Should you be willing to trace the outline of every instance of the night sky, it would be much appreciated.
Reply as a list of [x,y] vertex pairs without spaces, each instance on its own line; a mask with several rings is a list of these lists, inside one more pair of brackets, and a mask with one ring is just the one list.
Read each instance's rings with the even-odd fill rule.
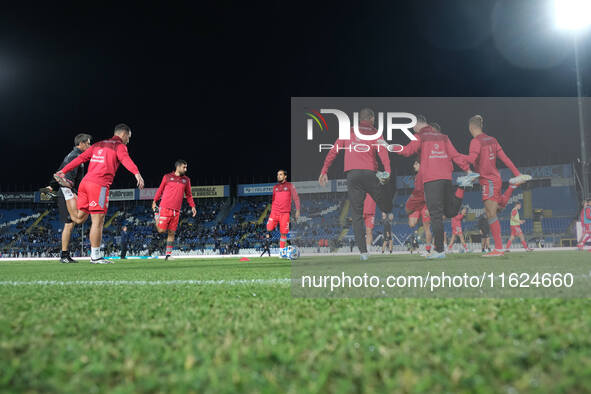
[[[44,186],[72,145],[74,134],[88,131],[97,141],[111,136],[114,124],[125,121],[133,129],[129,151],[149,186],[156,186],[164,172],[170,171],[176,158],[186,158],[193,184],[216,184],[234,182],[260,182],[273,180],[276,169],[290,165],[290,98],[316,96],[450,97],[507,96],[517,97],[574,96],[576,92],[572,38],[553,27],[550,1],[473,1],[414,1],[402,2],[388,1],[292,2],[195,2],[184,7],[168,5],[157,8],[140,6],[92,7],[84,2],[64,9],[52,4],[21,9],[4,5],[0,13],[0,161],[2,172],[0,186],[4,191]],[[564,132],[562,142],[573,149],[557,149],[550,130],[535,135],[536,142],[552,155],[526,149],[533,132],[507,136],[500,130],[494,134],[506,147],[508,140],[524,153],[514,160],[518,165],[573,161],[578,153],[578,130]],[[587,31],[580,39],[582,78],[591,87],[591,35]],[[112,187],[133,186],[133,176],[121,168]]]

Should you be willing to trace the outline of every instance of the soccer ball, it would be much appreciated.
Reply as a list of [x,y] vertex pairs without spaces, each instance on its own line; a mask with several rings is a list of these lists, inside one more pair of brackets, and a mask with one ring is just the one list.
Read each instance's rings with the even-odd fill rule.
[[299,249],[294,246],[289,246],[287,249],[287,257],[291,260],[296,260],[300,257],[300,253]]

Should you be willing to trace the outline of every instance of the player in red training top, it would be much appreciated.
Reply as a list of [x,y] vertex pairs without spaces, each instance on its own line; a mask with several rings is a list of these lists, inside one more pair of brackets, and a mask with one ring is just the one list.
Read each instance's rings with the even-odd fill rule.
[[501,160],[512,172],[515,177],[509,181],[513,184],[522,183],[531,179],[531,176],[524,174],[522,175],[504,152],[497,140],[483,132],[483,119],[481,115],[476,115],[469,119],[469,130],[473,138],[470,144],[469,154],[467,159],[469,163],[474,165],[475,170],[480,174],[480,184],[482,188],[482,198],[484,202],[484,206],[488,219],[496,249],[486,254],[487,257],[502,256],[503,254],[502,247],[501,230],[497,215],[498,206],[501,199],[501,194],[502,180],[496,165],[497,158]]
[[419,219],[421,217],[425,233],[426,252],[430,254],[431,248],[432,234],[430,224],[431,219],[426,204],[425,200],[423,179],[422,174],[420,171],[420,162],[416,159],[413,164],[413,168],[416,173],[414,183],[414,189],[407,201],[405,207],[406,212],[409,216],[408,221],[409,227],[414,228],[417,224]]
[[366,228],[366,242],[368,249],[372,245],[373,241],[373,231],[375,224],[375,219],[376,203],[369,194],[367,194],[364,202],[363,213],[364,220]]
[[580,214],[580,218],[582,230],[582,235],[578,245],[579,250],[583,250],[584,247],[587,241],[591,240],[591,200],[587,200],[583,202],[583,206],[582,210]]
[[467,208],[465,206],[460,212],[460,213],[451,219],[452,232],[452,236],[449,244],[448,249],[451,253],[456,237],[457,236],[462,244],[465,252],[467,253],[468,249],[463,236],[462,227],[462,221],[467,212]]
[[[188,203],[192,210],[192,216],[195,217],[197,213],[192,195],[190,178],[185,175],[187,171],[187,161],[180,159],[175,162],[175,171],[165,174],[152,202],[152,209],[157,213],[155,217],[156,221],[156,228],[159,233],[167,232],[166,249],[166,253],[165,262],[171,258],[175,236],[178,225],[183,198],[186,197]],[[160,198],[161,200],[159,208],[157,208],[157,203]]]
[[295,216],[296,222],[300,216],[300,200],[295,188],[291,183],[287,181],[287,171],[280,169],[277,173],[277,183],[273,188],[271,211],[267,224],[267,231],[273,231],[279,224],[280,238],[280,245],[281,251],[280,256],[287,259],[287,236],[289,232],[290,215],[292,199],[295,204],[296,210]]
[[91,255],[91,264],[107,264],[112,262],[103,258],[100,249],[105,215],[108,209],[109,189],[120,163],[135,176],[138,188],[143,189],[144,181],[137,167],[128,154],[127,146],[131,137],[131,129],[126,124],[117,124],[114,129],[114,136],[109,139],[97,142],[69,163],[54,175],[55,180],[63,187],[72,187],[65,174],[77,167],[81,164],[90,161],[87,173],[82,180],[78,188],[77,207],[75,211],[72,206],[68,205],[68,210],[72,221],[78,224],[85,222],[90,214],[92,223],[90,231]]

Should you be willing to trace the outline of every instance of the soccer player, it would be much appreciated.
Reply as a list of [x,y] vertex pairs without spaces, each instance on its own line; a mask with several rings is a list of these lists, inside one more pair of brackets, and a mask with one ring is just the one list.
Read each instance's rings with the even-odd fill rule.
[[521,224],[525,223],[525,221],[520,219],[519,214],[519,209],[521,209],[521,203],[517,202],[514,206],[511,212],[510,224],[511,230],[511,235],[507,243],[506,247],[506,251],[510,251],[510,248],[514,237],[519,237],[523,246],[526,251],[533,251],[533,249],[529,248],[525,241],[523,233],[520,227]]
[[363,212],[363,216],[366,228],[366,242],[368,251],[373,242],[373,229],[375,225],[375,214],[376,204],[369,194],[367,194],[364,203]]
[[587,200],[583,202],[583,207],[580,214],[580,219],[582,230],[582,235],[580,241],[578,242],[578,246],[579,250],[583,250],[584,247],[587,241],[591,239],[591,200]]
[[127,226],[123,225],[122,230],[120,238],[120,247],[121,245],[120,259],[127,259],[126,255],[127,255],[128,248],[130,236]]
[[103,257],[100,249],[101,245],[104,220],[108,207],[109,189],[120,163],[136,177],[138,188],[143,189],[144,181],[137,167],[129,156],[127,146],[131,137],[131,129],[126,124],[117,124],[114,129],[114,134],[112,138],[95,143],[54,175],[54,179],[62,186],[71,188],[72,184],[65,175],[83,163],[90,161],[88,172],[81,181],[78,192],[76,209],[68,205],[68,210],[72,221],[79,224],[87,220],[89,213],[92,221],[90,232],[91,258],[91,264],[106,264],[113,263]]
[[387,246],[391,255],[393,250],[392,229],[392,219],[390,215],[386,215],[386,213],[382,212],[383,234],[382,255],[385,251]]
[[462,221],[467,212],[467,208],[465,206],[456,217],[455,215],[451,220],[452,232],[452,237],[449,244],[448,249],[451,252],[457,235],[466,253],[469,252],[463,236],[462,227]]
[[501,196],[502,179],[496,166],[496,160],[499,159],[510,169],[514,176],[510,181],[511,184],[515,184],[522,183],[531,179],[531,176],[520,173],[513,163],[505,153],[496,139],[488,135],[483,132],[483,118],[479,115],[475,115],[469,119],[469,130],[473,138],[470,144],[468,162],[474,166],[475,170],[480,173],[480,184],[482,188],[482,197],[489,222],[495,246],[494,250],[484,256],[489,257],[503,256],[503,248],[501,236],[501,229],[497,215],[497,211]]
[[280,238],[280,247],[281,251],[280,256],[287,259],[287,238],[289,231],[290,216],[292,201],[294,202],[296,208],[295,219],[298,220],[300,216],[300,200],[296,189],[291,183],[287,181],[287,171],[280,169],[277,173],[277,183],[273,188],[271,211],[267,224],[267,231],[273,231],[279,224]]
[[409,216],[408,221],[409,227],[414,228],[417,224],[419,219],[421,217],[425,233],[426,253],[430,253],[431,249],[432,236],[430,224],[430,216],[425,202],[423,178],[420,169],[420,162],[416,159],[413,164],[413,167],[416,173],[414,183],[414,189],[406,203],[405,208],[406,212]]
[[447,136],[429,125],[425,117],[420,114],[417,118],[417,123],[414,127],[416,140],[409,143],[398,153],[403,156],[408,157],[420,152],[420,171],[423,177],[426,204],[430,214],[435,243],[435,252],[430,253],[426,258],[445,258],[443,216],[452,217],[456,216],[461,206],[464,193],[464,189],[458,188],[454,194],[452,187],[452,179],[453,163],[457,164],[462,170],[470,172],[461,185],[465,187],[470,186],[472,181],[478,176],[471,172],[465,157],[457,151]]
[[270,248],[270,235],[268,232],[263,239],[263,250],[260,256],[261,258],[266,253],[268,253],[268,256],[271,257]]
[[[164,175],[160,185],[154,197],[152,204],[153,211],[157,212],[156,221],[156,228],[159,234],[167,232],[165,261],[169,261],[172,255],[175,233],[178,227],[181,208],[184,196],[191,208],[193,218],[197,212],[192,195],[190,178],[186,176],[187,168],[187,162],[182,159],[178,159],[175,163],[175,170]],[[157,202],[161,199],[159,208],[157,208]]]
[[489,239],[490,231],[490,227],[488,223],[488,219],[485,212],[478,218],[478,226],[480,231],[481,237],[481,243],[482,253],[488,252],[490,248],[490,237]]
[[[363,207],[366,194],[370,194],[382,212],[387,212],[391,215],[393,205],[392,200],[395,189],[395,182],[389,179],[391,172],[390,162],[386,145],[381,137],[370,140],[360,140],[352,128],[351,133],[351,139],[347,140],[338,139],[327,154],[319,178],[320,185],[324,187],[328,181],[327,171],[340,151],[345,151],[344,170],[347,178],[348,196],[351,206],[351,213],[356,243],[359,249],[361,260],[366,260],[370,257],[367,252],[366,234],[363,218]],[[359,122],[358,129],[360,133],[367,136],[376,134],[374,110],[365,107],[359,113]],[[383,178],[378,180],[376,154],[378,155],[384,167]],[[363,147],[359,149],[354,149],[358,145]]]
[[[72,188],[60,187],[57,193],[57,204],[60,219],[64,224],[61,236],[61,248],[60,263],[78,263],[70,255],[69,246],[73,229],[76,224],[71,220],[68,210],[68,205],[72,210],[76,210],[76,193],[84,174],[85,166],[83,162],[66,175],[67,179],[72,183]],[[73,149],[63,160],[59,168],[61,169],[71,162],[90,147],[92,137],[88,134],[82,133],[75,136]],[[52,192],[54,191],[51,185],[43,189]]]

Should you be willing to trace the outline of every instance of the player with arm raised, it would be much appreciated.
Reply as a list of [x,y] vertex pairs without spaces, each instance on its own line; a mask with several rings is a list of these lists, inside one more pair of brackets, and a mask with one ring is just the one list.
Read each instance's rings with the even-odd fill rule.
[[78,192],[76,209],[69,205],[68,210],[72,221],[76,223],[84,223],[90,214],[92,223],[90,231],[91,259],[91,264],[107,264],[112,262],[103,258],[100,248],[101,247],[104,220],[108,207],[109,190],[120,163],[133,174],[137,181],[137,186],[142,190],[144,186],[144,181],[137,167],[129,156],[127,146],[131,137],[131,129],[126,124],[117,124],[114,129],[114,136],[109,139],[97,142],[60,170],[54,174],[55,180],[63,187],[73,187],[71,182],[65,175],[76,168],[81,164],[90,161],[87,173],[81,181]]
[[274,230],[278,225],[280,233],[280,256],[287,259],[287,238],[289,231],[290,216],[292,201],[294,202],[296,208],[295,219],[298,220],[300,216],[300,200],[294,185],[287,181],[287,171],[280,169],[277,173],[277,183],[273,188],[271,211],[266,227],[269,232]]
[[454,193],[452,186],[452,180],[453,162],[469,174],[465,181],[467,181],[459,186],[468,187],[479,174],[471,173],[465,155],[459,154],[447,136],[428,124],[424,116],[418,115],[417,122],[414,128],[416,140],[412,141],[397,153],[403,156],[408,157],[420,153],[420,171],[423,177],[425,199],[431,220],[431,226],[434,238],[435,251],[428,255],[427,258],[445,258],[445,250],[443,216],[450,217],[456,216],[460,208],[465,191],[459,187]]
[[[175,233],[178,227],[179,220],[183,199],[186,198],[188,203],[191,208],[193,217],[195,217],[197,212],[192,195],[190,178],[186,176],[187,168],[187,162],[179,158],[175,163],[175,171],[165,174],[155,195],[152,204],[152,209],[159,212],[156,217],[156,228],[159,234],[167,232],[166,249],[166,254],[165,261],[170,260],[172,255]],[[157,209],[157,202],[161,199],[160,205]]]
[[475,170],[480,173],[480,184],[482,188],[482,198],[489,223],[495,246],[494,250],[484,256],[488,257],[503,256],[503,248],[501,236],[501,229],[497,214],[498,206],[501,199],[501,194],[502,180],[496,165],[497,157],[510,169],[514,176],[510,181],[511,184],[519,184],[531,179],[530,175],[520,173],[513,163],[504,152],[497,140],[483,132],[483,119],[481,115],[476,115],[469,119],[469,129],[473,138],[470,144],[469,154],[467,159],[470,164],[474,165]]

